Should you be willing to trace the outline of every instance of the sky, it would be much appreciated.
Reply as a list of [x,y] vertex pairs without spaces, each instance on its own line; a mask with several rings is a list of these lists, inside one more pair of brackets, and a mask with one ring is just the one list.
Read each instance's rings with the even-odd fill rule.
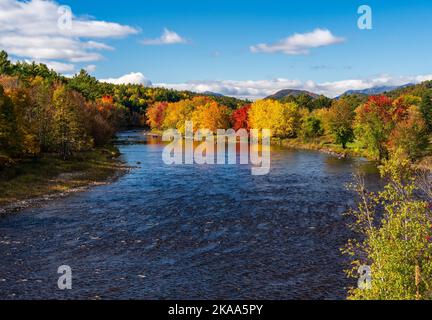
[[[432,2],[428,0],[406,1],[305,0],[301,1],[245,0],[218,1],[196,0],[171,1],[157,0],[124,0],[120,1],[84,0],[27,0],[0,0],[0,49],[6,50],[14,61],[19,60],[43,62],[60,73],[70,76],[83,68],[100,80],[115,83],[136,83],[197,91],[211,91],[231,96],[254,99],[261,98],[283,89],[302,89],[333,97],[352,89],[361,89],[384,85],[399,85],[432,79],[431,39],[432,21]],[[358,10],[361,5],[368,5],[371,10],[371,29],[359,29],[358,22],[360,16]],[[63,5],[70,6],[71,14]]]

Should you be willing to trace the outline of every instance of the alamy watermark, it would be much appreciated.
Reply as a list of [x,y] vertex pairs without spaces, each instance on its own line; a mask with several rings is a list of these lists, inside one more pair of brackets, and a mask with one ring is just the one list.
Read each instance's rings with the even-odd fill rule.
[[[194,164],[203,165],[214,165],[237,164],[237,150],[239,150],[239,163],[245,165],[252,164],[251,173],[256,176],[266,175],[270,172],[271,160],[270,148],[271,136],[270,130],[266,129],[261,130],[251,129],[249,132],[245,129],[241,129],[236,132],[232,129],[227,130],[223,129],[218,129],[216,134],[208,129],[198,129],[194,133],[193,122],[187,121],[185,124],[185,132],[184,136],[176,129],[169,129],[164,132],[162,138],[163,142],[170,142],[164,149],[162,155],[163,162],[167,165]],[[200,146],[194,147],[194,142],[201,142]]]
[[371,267],[366,265],[362,265],[361,267],[360,265],[358,272],[360,276],[358,282],[358,288],[362,290],[367,290],[371,289],[372,285],[372,276]]
[[72,270],[70,266],[66,265],[61,265],[58,269],[57,273],[61,275],[58,280],[57,284],[59,289],[62,290],[72,290]]
[[64,5],[63,5],[58,8],[57,12],[58,16],[57,25],[60,30],[71,30],[72,28],[73,20],[73,16],[71,7]]
[[373,27],[372,14],[372,10],[370,6],[366,5],[361,5],[358,9],[357,13],[361,15],[358,19],[357,24],[358,28],[361,30],[371,30]]

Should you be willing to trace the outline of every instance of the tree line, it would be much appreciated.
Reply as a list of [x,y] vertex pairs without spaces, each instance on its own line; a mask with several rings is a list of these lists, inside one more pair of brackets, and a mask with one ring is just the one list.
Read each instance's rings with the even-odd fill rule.
[[[63,159],[68,159],[75,153],[107,144],[120,128],[137,126],[142,127],[147,125],[146,110],[155,103],[173,103],[196,97],[196,93],[162,88],[148,87],[141,85],[117,85],[100,82],[83,70],[71,78],[63,76],[50,69],[44,64],[21,62],[12,63],[5,51],[0,51],[0,167],[13,164],[17,160],[37,157],[45,153],[56,153]],[[244,100],[214,95],[213,100],[234,109],[244,104]]]
[[10,158],[34,156],[44,152],[56,152],[63,158],[69,157],[75,152],[102,145],[108,142],[119,128],[130,126],[150,127],[153,131],[174,128],[183,130],[185,120],[193,120],[196,128],[217,129],[239,128],[271,129],[275,138],[286,139],[295,138],[304,141],[320,141],[365,151],[370,158],[386,159],[392,151],[400,148],[413,161],[427,154],[429,138],[432,128],[432,82],[428,81],[377,96],[347,95],[333,99],[322,96],[313,97],[306,95],[284,97],[280,100],[265,99],[253,102],[216,95],[202,95],[192,92],[134,85],[117,85],[100,82],[83,70],[70,79],[51,70],[44,64],[21,62],[11,63],[6,52],[2,51],[0,55],[0,102],[0,154]]
[[395,97],[382,95],[368,97],[350,96],[344,96],[325,103],[326,107],[318,108],[310,108],[310,101],[305,105],[294,99],[282,101],[268,99],[258,100],[235,109],[229,108],[207,97],[195,97],[177,102],[158,102],[148,108],[146,114],[147,124],[154,130],[161,130],[175,128],[184,131],[184,121],[193,120],[196,128],[204,128],[213,130],[233,128],[237,130],[242,128],[247,129],[271,129],[273,137],[282,139],[289,138],[296,138],[305,141],[322,137],[328,137],[331,143],[340,145],[344,149],[351,145],[356,148],[365,150],[371,158],[382,160],[388,158],[390,152],[400,149],[413,161],[427,154],[430,134],[432,130],[432,107],[431,90],[425,89],[415,94],[405,93]]

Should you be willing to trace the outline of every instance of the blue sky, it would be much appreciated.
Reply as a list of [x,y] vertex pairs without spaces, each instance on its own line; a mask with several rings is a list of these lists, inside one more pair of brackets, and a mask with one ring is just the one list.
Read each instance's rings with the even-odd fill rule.
[[[54,4],[70,5],[76,20],[104,21],[130,27],[134,30],[104,37],[86,37],[85,31],[73,37],[81,42],[94,40],[109,46],[110,50],[98,50],[100,57],[92,61],[73,61],[67,57],[36,54],[26,48],[11,53],[15,59],[33,59],[67,65],[62,73],[72,73],[85,66],[97,78],[114,80],[119,77],[133,73],[144,77],[156,85],[199,90],[214,89],[226,94],[256,98],[286,86],[309,89],[332,96],[348,88],[358,89],[364,87],[383,84],[390,85],[429,79],[432,69],[430,32],[432,28],[432,3],[428,1],[355,1],[345,0],[323,1],[277,1],[267,0],[209,1],[201,0],[169,1],[125,0],[121,1],[83,0],[62,0]],[[250,47],[262,43],[270,45],[296,34],[306,34],[318,29],[326,30],[336,39],[345,39],[310,49],[308,53],[288,54],[281,52],[253,52]],[[365,3],[372,8],[373,30],[360,30],[357,26],[357,8]],[[164,44],[154,40],[162,36],[165,28],[182,39],[178,43]],[[0,43],[7,51],[9,43],[0,39]],[[18,0],[0,0],[11,4]],[[0,36],[2,26],[0,17]]]

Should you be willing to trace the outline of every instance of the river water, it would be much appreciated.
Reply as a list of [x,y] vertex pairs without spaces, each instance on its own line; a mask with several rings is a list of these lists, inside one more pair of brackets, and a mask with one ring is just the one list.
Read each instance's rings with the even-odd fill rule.
[[[345,188],[356,167],[366,173],[367,180],[372,183],[378,178],[372,164],[360,159],[340,159],[318,152],[272,148],[272,169],[268,176],[252,176],[249,166],[232,165],[214,166],[165,166],[161,157],[163,145],[139,131],[130,131],[119,134],[120,146],[124,161],[135,168],[112,184],[93,188],[88,191],[48,202],[37,208],[27,209],[0,219],[0,299],[272,299],[345,299],[347,286],[353,283],[342,273],[348,263],[339,250],[352,234],[348,230],[343,212],[355,203],[354,195]],[[72,268],[72,290],[58,290],[58,266],[67,265]]]

